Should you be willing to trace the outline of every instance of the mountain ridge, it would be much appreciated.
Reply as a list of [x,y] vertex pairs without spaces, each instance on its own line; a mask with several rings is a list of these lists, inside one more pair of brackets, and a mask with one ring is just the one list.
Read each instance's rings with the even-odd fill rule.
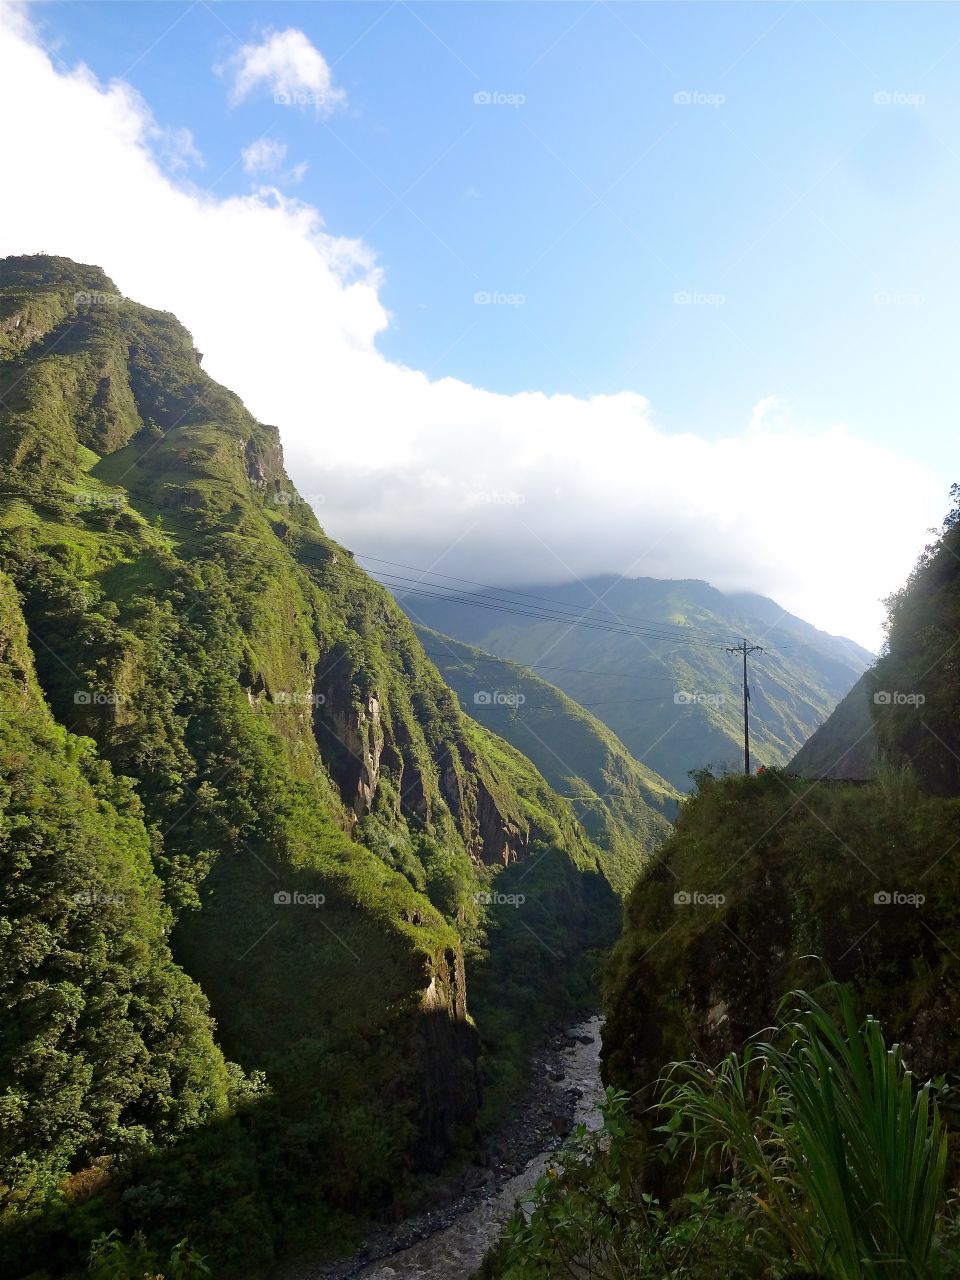
[[417,632],[442,675],[458,695],[464,712],[495,730],[531,759],[558,793],[568,796],[587,832],[598,845],[619,855],[605,870],[613,888],[625,894],[657,846],[668,835],[680,797],[673,787],[645,766],[634,760],[609,729],[555,686],[523,667],[419,626]]
[[[745,637],[767,650],[751,660],[752,736],[757,763],[786,764],[874,659],[872,654],[852,641],[827,635],[763,597],[742,593],[729,596],[701,580],[622,579],[611,575],[522,594],[542,600],[541,617],[516,615],[505,591],[503,612],[489,599],[482,610],[469,603],[469,593],[446,587],[446,599],[424,598],[392,582],[397,598],[415,622],[537,671],[538,665],[565,694],[605,722],[636,759],[645,762],[675,787],[686,789],[689,771],[710,765],[735,767],[742,755],[741,672],[736,659],[725,651]],[[745,601],[759,613],[753,618],[742,612]],[[539,607],[530,599],[529,613]]]
[[[477,1133],[515,1094],[529,1041],[543,1023],[591,1000],[590,951],[613,941],[620,906],[603,870],[604,854],[527,758],[462,713],[399,607],[322,528],[285,473],[279,436],[204,372],[193,339],[172,315],[123,299],[101,269],[39,254],[0,262],[0,534],[0,566],[12,639],[0,635],[0,689],[7,704],[27,663],[66,752],[84,757],[106,796],[124,796],[132,837],[115,857],[149,859],[147,923],[170,953],[170,978],[208,1003],[216,1026],[202,1073],[216,1102],[216,1125],[197,1107],[170,1137],[139,1101],[150,1080],[163,1109],[173,1083],[150,1048],[130,1064],[123,1124],[96,1125],[96,1095],[80,1086],[71,1104],[79,1119],[56,1148],[0,1146],[0,1250],[12,1267],[71,1266],[96,1232],[141,1230],[166,1249],[185,1236],[217,1259],[218,1274],[249,1274],[306,1243],[334,1250],[356,1238],[370,1214],[409,1205],[423,1179],[475,1149]],[[70,1044],[56,979],[81,902],[47,922],[42,901],[20,899],[8,874],[0,914],[24,938],[46,929],[50,951],[4,955],[1,1020],[14,1052],[0,1060],[1,1105],[21,1107],[35,1025],[58,1054]],[[58,844],[47,855],[18,827],[1,833],[0,854],[19,876],[68,873],[70,859]],[[55,1125],[59,1094],[43,1081],[33,1087],[32,1133]],[[0,782],[16,783],[24,744],[0,735]],[[94,1020],[92,957],[81,965],[73,1012]],[[116,929],[99,944],[109,966],[134,972]],[[491,886],[525,879],[524,909],[499,906]],[[226,1204],[203,1174],[208,1165],[233,1189]],[[53,781],[39,783],[39,804],[55,809]],[[74,1213],[71,1187],[91,1188]],[[236,1066],[226,1088],[223,1049]],[[105,849],[95,872],[109,881]]]

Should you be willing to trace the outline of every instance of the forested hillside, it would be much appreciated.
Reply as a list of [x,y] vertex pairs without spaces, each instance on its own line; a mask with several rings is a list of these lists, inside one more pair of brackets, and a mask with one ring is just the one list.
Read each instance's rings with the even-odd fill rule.
[[[0,1203],[5,1268],[15,1275],[74,1266],[96,1234],[142,1229],[163,1253],[184,1236],[215,1260],[216,1275],[255,1274],[281,1252],[349,1246],[371,1213],[415,1203],[426,1177],[473,1150],[479,1130],[515,1092],[525,1051],[541,1025],[590,999],[590,952],[611,940],[620,909],[603,867],[616,855],[593,844],[572,808],[519,752],[465,716],[393,600],[326,536],[284,472],[278,436],[204,373],[189,335],[172,316],[126,301],[98,268],[34,256],[0,263],[0,511],[3,863]],[[502,906],[501,883],[526,904]]]
[[942,537],[924,552],[908,584],[890,601],[889,648],[859,686],[880,751],[879,774],[869,785],[822,784],[772,771],[760,777],[718,779],[702,774],[697,794],[685,804],[661,864],[635,886],[610,978],[611,1014],[605,1037],[609,1079],[632,1086],[650,1078],[668,1059],[695,1051],[712,1058],[772,1021],[777,1000],[794,982],[811,979],[811,955],[856,987],[863,1004],[908,1046],[916,1071],[937,1073],[960,1066],[956,1011],[959,1005],[955,900],[960,889],[953,850],[960,825],[960,780],[955,757],[960,687],[956,655],[960,528],[955,510],[946,520]]
[[687,791],[691,769],[734,766],[742,759],[741,666],[726,649],[745,638],[764,649],[751,659],[752,735],[756,764],[786,765],[873,660],[870,653],[855,643],[817,630],[760,595],[722,593],[704,582],[604,577],[513,592],[432,582],[377,563],[375,569],[392,587],[414,621],[540,673],[608,726],[633,756],[677,788]]
[[427,652],[459,699],[464,712],[509,741],[533,761],[553,788],[571,802],[583,825],[602,852],[604,870],[613,887],[627,893],[655,847],[669,834],[680,796],[670,784],[630,756],[618,739],[602,722],[567,697],[560,689],[523,667],[424,628],[416,628]]

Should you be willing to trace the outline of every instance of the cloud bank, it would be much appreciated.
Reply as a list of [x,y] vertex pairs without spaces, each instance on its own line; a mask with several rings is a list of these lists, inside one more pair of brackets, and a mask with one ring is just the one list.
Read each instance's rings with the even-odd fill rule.
[[[319,211],[272,188],[224,199],[194,187],[165,169],[157,150],[158,125],[144,102],[123,82],[101,85],[87,69],[55,66],[19,10],[0,9],[0,112],[18,124],[5,137],[5,168],[17,194],[0,209],[0,254],[46,251],[101,265],[128,297],[175,312],[193,333],[210,373],[239,393],[259,419],[279,426],[292,479],[317,502],[327,531],[358,551],[506,585],[555,582],[598,572],[707,579],[723,589],[761,591],[818,625],[876,646],[882,610],[876,601],[901,583],[947,495],[931,472],[838,426],[803,431],[762,384],[740,436],[716,440],[659,430],[650,403],[635,391],[582,399],[564,395],[494,393],[451,378],[436,379],[384,359],[375,344],[390,320],[378,296],[382,277],[368,245],[326,232]],[[298,31],[286,31],[241,50],[234,67],[236,97],[263,85],[279,92],[331,92],[327,63]]]

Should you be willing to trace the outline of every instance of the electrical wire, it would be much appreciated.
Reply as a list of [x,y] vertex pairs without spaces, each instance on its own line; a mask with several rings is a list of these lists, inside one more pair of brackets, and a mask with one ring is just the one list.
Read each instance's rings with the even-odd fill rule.
[[501,602],[491,602],[492,598],[481,599],[467,593],[443,594],[444,589],[430,591],[420,588],[401,588],[380,579],[381,584],[389,589],[399,591],[402,596],[408,595],[466,605],[569,626],[578,626],[611,634],[647,639],[680,647],[687,646],[706,649],[723,649],[724,645],[717,643],[710,643],[698,638],[684,639],[676,634],[627,625],[617,626],[586,618],[552,614],[527,608],[516,608]]
[[[404,568],[421,576],[417,580],[405,579],[398,575],[383,572],[383,576],[399,578],[405,581],[417,581],[423,585],[440,588],[443,584],[425,582],[424,578],[435,577],[495,591],[507,597],[521,597],[566,610],[576,610],[580,617],[599,605],[605,608],[612,620],[629,627],[632,623],[614,612],[601,598],[590,605],[587,610],[579,610],[577,606],[568,601],[561,601],[537,594],[504,588],[496,585],[463,578],[430,569],[424,569],[360,552],[354,552],[359,558],[389,565],[394,568]],[[725,638],[718,632],[686,623],[673,624],[660,620],[636,619],[637,625],[651,625],[685,634],[694,634],[713,639]],[[464,594],[475,595],[479,593],[470,592]],[[455,588],[441,588],[448,591]]]
[[[482,651],[484,658],[488,657],[522,667],[536,675],[541,671],[557,671],[595,675],[607,678],[618,678],[625,676],[630,679],[637,679],[665,681],[673,682],[674,676],[660,676],[636,674],[621,670],[608,670],[571,668],[536,664],[527,665],[516,660],[498,655]],[[455,654],[424,650],[428,656],[442,658],[455,661],[460,665],[461,661]],[[459,644],[466,642],[455,641]]]

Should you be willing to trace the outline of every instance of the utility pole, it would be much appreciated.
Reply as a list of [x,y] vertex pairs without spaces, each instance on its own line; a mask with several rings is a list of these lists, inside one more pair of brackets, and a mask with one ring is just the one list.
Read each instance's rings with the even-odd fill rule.
[[733,647],[727,647],[726,651],[731,654],[741,654],[743,661],[743,707],[744,729],[744,772],[746,776],[750,776],[749,718],[749,704],[750,698],[747,668],[747,658],[749,654],[756,652],[763,652],[762,646],[748,645],[747,639],[743,639],[740,645]]

